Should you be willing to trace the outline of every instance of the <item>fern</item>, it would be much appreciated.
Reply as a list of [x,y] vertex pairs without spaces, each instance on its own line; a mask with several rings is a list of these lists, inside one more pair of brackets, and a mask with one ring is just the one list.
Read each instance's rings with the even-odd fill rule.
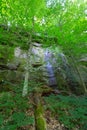
[[46,105],[47,109],[51,110],[52,114],[52,115],[56,115],[58,120],[65,125],[65,127],[70,129],[70,130],[76,127],[81,129],[82,130],[83,130],[84,127],[84,130],[86,130],[85,127],[86,127],[87,117],[87,100],[86,96],[79,97],[75,96],[66,96],[58,95],[60,96],[50,95],[49,97],[45,97],[45,100],[47,104]]

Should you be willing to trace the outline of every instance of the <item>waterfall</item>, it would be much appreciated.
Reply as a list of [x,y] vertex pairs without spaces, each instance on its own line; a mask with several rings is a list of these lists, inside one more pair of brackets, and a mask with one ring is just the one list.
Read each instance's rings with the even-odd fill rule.
[[51,56],[52,56],[51,52],[50,52],[47,50],[46,49],[44,56],[45,54],[45,62],[46,62],[45,66],[48,76],[49,83],[47,84],[51,87],[53,87],[57,86],[56,78],[54,73],[54,69],[50,61],[51,60]]

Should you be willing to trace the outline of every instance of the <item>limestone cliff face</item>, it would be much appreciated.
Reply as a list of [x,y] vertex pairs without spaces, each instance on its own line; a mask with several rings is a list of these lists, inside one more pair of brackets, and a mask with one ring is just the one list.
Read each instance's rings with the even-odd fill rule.
[[[67,57],[61,52],[56,51],[56,54],[54,51],[54,53],[49,49],[48,51],[48,48],[46,49],[43,48],[41,44],[37,43],[33,42],[35,43],[32,43],[32,50],[30,55],[30,59],[28,59],[32,65],[32,70],[29,70],[30,75],[30,79],[37,81],[52,87],[57,87],[61,89],[64,87],[66,87],[64,88],[71,86],[73,89],[76,85],[77,88],[80,79],[74,67],[71,62],[70,63]],[[11,60],[6,59],[7,63],[3,62],[4,63],[0,65],[0,82],[3,83],[3,81],[6,82],[15,82],[19,83],[23,81],[24,81],[26,65],[27,53],[28,52],[19,48],[21,47],[16,47],[18,48],[15,48],[13,53],[14,55]],[[79,61],[78,68],[81,72],[80,72],[84,82],[87,86],[87,66],[87,61],[82,58],[81,60],[77,60]],[[79,63],[82,62],[81,64]]]
[[[36,43],[32,43],[32,50],[30,55],[30,59],[29,59],[32,66],[32,70],[29,71],[31,72],[29,72],[31,76],[30,75],[30,79],[41,82],[49,86],[55,86],[57,85],[56,78],[54,73],[54,69],[53,62],[54,62],[53,55],[50,51],[48,51],[41,46],[43,45]],[[16,61],[20,61],[20,65],[19,70],[25,70],[26,62],[25,62],[27,57],[27,53],[22,51],[19,47],[17,48],[16,48],[14,53]]]
[[41,45],[37,43],[33,43],[32,49],[31,58],[32,65],[36,65],[34,64],[39,65],[43,65],[44,63],[44,50],[41,46]]

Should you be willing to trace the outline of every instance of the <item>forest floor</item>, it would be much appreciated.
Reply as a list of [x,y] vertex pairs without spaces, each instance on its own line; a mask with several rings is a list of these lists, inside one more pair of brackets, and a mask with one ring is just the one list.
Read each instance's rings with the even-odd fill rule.
[[[57,117],[52,117],[52,115],[50,111],[48,109],[46,112],[45,110],[45,114],[44,118],[45,116],[47,126],[47,130],[67,130],[64,126],[64,125],[59,123],[59,121],[55,118]],[[29,125],[22,127],[22,129],[20,130],[35,130],[35,124],[31,125]],[[31,109],[30,109],[26,112],[28,116],[30,116],[34,115],[34,111]]]
[[46,116],[47,126],[48,130],[65,130],[64,125],[59,123],[59,121],[55,118],[57,117],[53,117],[50,115],[52,115],[50,111],[46,111]]
[[[50,95],[46,97],[42,97],[42,104],[44,111],[44,117],[46,121],[47,126],[47,130],[87,130],[87,97],[82,95],[83,96],[77,96],[73,95],[69,96],[57,95]],[[10,86],[9,84],[9,91],[2,89],[4,90],[0,92],[0,130],[35,130],[35,121],[33,104],[31,100],[32,100],[30,96],[22,97],[22,89],[23,89],[22,85],[18,86]],[[1,89],[1,84],[0,87]]]

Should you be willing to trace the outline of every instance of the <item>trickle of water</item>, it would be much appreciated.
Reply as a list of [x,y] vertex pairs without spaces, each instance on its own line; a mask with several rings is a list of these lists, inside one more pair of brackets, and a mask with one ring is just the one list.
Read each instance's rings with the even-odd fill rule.
[[47,71],[49,80],[49,86],[53,86],[52,87],[57,85],[56,79],[53,68],[52,64],[50,63],[51,53],[48,51],[46,51],[44,55],[45,55],[45,60],[46,64],[45,67]]

